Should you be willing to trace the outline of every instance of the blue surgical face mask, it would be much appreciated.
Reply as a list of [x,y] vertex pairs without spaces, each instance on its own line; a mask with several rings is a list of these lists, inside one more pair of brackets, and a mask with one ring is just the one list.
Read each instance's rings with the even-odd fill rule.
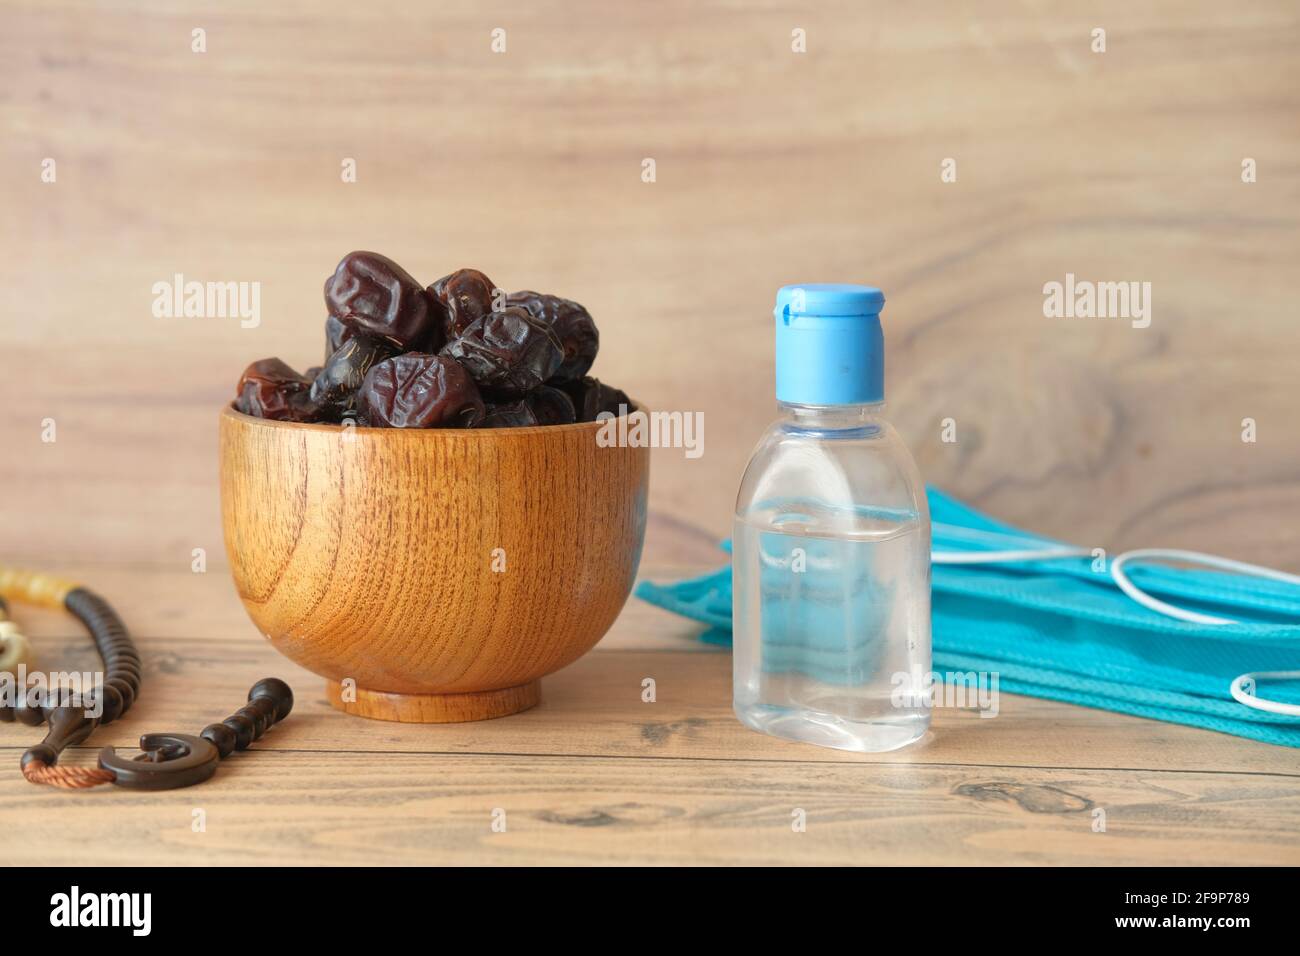
[[[1300,674],[1300,584],[1296,576],[1197,553],[1143,550],[1113,557],[1027,533],[994,520],[931,488],[928,495],[933,527],[933,638],[935,671],[998,673],[1001,689],[1222,731],[1271,743],[1300,747],[1300,682],[1286,683]],[[704,640],[729,644],[731,613],[730,568],[665,587],[644,582],[636,592],[642,598],[712,625]],[[1241,573],[1137,565],[1141,561],[1167,559],[1206,562]]]

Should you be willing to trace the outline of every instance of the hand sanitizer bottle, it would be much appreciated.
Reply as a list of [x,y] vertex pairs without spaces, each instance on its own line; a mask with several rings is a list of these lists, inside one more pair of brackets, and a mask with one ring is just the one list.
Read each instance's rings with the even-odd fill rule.
[[867,286],[810,284],[779,289],[776,305],[776,395],[780,416],[759,440],[742,480],[735,509],[733,545],[734,712],[745,725],[776,736],[846,750],[872,752],[895,750],[924,736],[930,720],[926,697],[931,664],[930,597],[930,521],[923,485],[908,449],[884,417],[882,291]]

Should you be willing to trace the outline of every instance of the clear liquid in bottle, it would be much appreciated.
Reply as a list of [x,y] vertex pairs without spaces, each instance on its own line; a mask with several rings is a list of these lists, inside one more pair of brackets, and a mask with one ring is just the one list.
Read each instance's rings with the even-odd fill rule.
[[897,749],[919,739],[929,726],[929,710],[905,691],[920,686],[930,668],[929,597],[929,538],[916,512],[881,516],[819,514],[820,508],[801,503],[793,508],[760,508],[735,521],[733,546],[734,632],[734,709],[745,725],[776,736],[841,749],[874,752]]

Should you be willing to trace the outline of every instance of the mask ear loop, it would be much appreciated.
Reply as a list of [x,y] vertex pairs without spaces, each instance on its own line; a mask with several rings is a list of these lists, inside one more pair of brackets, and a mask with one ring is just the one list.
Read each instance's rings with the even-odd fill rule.
[[[1117,586],[1132,600],[1160,614],[1191,623],[1214,626],[1238,624],[1237,620],[1209,615],[1177,607],[1156,598],[1134,585],[1122,568],[1130,560],[1147,559],[1176,560],[1199,564],[1300,586],[1300,576],[1277,570],[1204,553],[1177,549],[1137,549],[1122,553],[1111,560],[1109,571]],[[1015,550],[966,552],[945,550],[931,552],[934,564],[980,564],[1007,563],[1092,556],[1088,549],[1051,545],[1044,547]],[[1245,690],[1248,680],[1253,688],[1258,679],[1300,679],[1300,671],[1242,673],[1230,685],[1231,696],[1241,704],[1258,710],[1281,715],[1300,717],[1300,705],[1262,698]],[[975,532],[975,540],[1016,540],[1012,537],[985,532]]]
[[1089,550],[1067,546],[1016,550],[962,552],[954,551],[932,551],[932,564],[968,564],[1017,563],[1030,561],[1084,557],[1089,557],[1093,554]]
[[1243,574],[1300,586],[1300,576],[1260,566],[1199,552],[1175,549],[1138,549],[1125,552],[1115,557],[1110,564],[1111,574],[1117,585],[1134,601],[1167,616],[1192,623],[1208,625],[1224,625],[1241,623],[1236,620],[1208,615],[1176,607],[1151,596],[1132,583],[1123,570],[1123,564],[1136,559],[1155,559],[1197,563]]
[[1033,547],[982,551],[932,550],[931,561],[936,564],[967,564],[1010,563],[1092,556],[1091,550],[1074,546],[1042,543],[1038,539],[1022,536],[962,527],[936,522],[932,525],[933,530],[949,537],[963,538],[967,541],[991,544],[1029,544]]
[[[1136,559],[1153,559],[1176,560],[1199,564],[1296,585],[1300,585],[1300,576],[1265,567],[1198,552],[1173,549],[1138,549],[1120,554],[1111,562],[1110,571],[1116,583],[1131,599],[1161,614],[1192,623],[1215,626],[1237,624],[1236,620],[1203,614],[1174,606],[1153,597],[1134,585],[1123,570],[1124,563]],[[1254,686],[1257,679],[1300,679],[1300,671],[1278,671],[1241,674],[1230,684],[1230,693],[1236,701],[1254,709],[1280,715],[1300,717],[1300,705],[1267,699],[1246,691],[1245,686],[1248,681]]]
[[1300,679],[1300,671],[1277,671],[1275,672],[1260,672],[1243,674],[1234,679],[1230,687],[1230,691],[1234,699],[1247,706],[1264,711],[1287,716],[1300,717],[1300,706],[1259,697],[1253,693],[1247,693],[1244,686],[1248,680],[1254,685],[1257,679],[1270,679],[1291,680]]

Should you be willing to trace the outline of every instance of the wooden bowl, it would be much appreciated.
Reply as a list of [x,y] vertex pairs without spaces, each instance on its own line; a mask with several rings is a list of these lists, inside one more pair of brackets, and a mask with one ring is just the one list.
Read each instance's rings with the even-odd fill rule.
[[453,722],[499,717],[537,704],[540,678],[578,659],[608,631],[630,592],[639,562],[646,521],[649,449],[597,445],[597,423],[490,430],[382,429],[282,423],[247,416],[227,407],[220,416],[220,479],[225,546],[238,593],[254,623],[281,653],[327,679],[327,695],[336,708],[366,717],[413,722]]

